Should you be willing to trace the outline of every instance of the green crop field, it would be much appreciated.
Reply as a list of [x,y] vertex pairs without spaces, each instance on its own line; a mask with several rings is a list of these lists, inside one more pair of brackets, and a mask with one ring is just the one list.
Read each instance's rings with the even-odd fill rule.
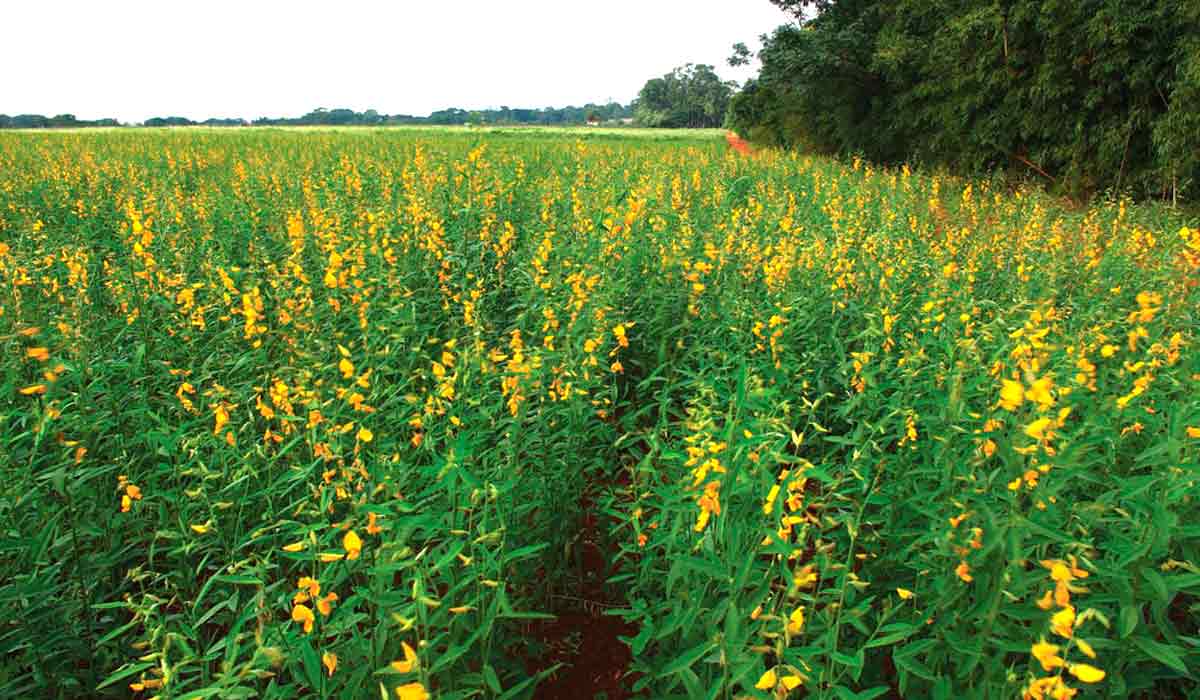
[[7,697],[320,698],[527,698],[577,678],[572,697],[739,698],[1189,697],[1200,691],[1200,227],[1175,210],[1117,202],[1073,208],[1037,192],[771,150],[741,153],[713,130],[654,137],[638,130],[422,129],[243,129],[0,133],[0,695]]

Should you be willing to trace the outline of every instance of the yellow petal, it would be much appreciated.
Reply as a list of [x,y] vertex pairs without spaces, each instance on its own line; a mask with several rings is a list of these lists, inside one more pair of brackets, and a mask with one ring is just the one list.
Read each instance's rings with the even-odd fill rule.
[[419,659],[412,647],[406,642],[402,642],[402,648],[405,656],[405,660],[398,660],[391,662],[390,667],[394,670],[400,673],[409,673],[416,669],[419,665]]
[[212,526],[209,523],[199,524],[200,525],[194,524],[190,525],[191,529],[198,534],[205,534],[209,532]]
[[1079,680],[1085,683],[1097,683],[1104,679],[1106,675],[1105,671],[1087,664],[1072,664],[1069,668],[1070,673]]
[[910,590],[903,588],[896,588],[896,592],[899,597],[903,600],[908,600],[914,597],[914,593]]
[[777,677],[776,673],[773,669],[765,672],[756,683],[755,688],[761,690],[769,690],[774,688],[777,684]]
[[337,655],[331,652],[324,652],[322,656],[322,662],[326,669],[330,678],[334,673],[338,664],[338,659]]
[[395,692],[398,700],[428,700],[430,696],[423,685],[420,683],[411,683],[396,687]]
[[780,680],[784,687],[789,691],[794,689],[800,685],[803,681],[802,677],[795,675],[788,675],[782,677]]
[[361,427],[357,434],[357,438],[360,442],[367,443],[371,442],[373,439],[373,432],[365,427]]
[[304,540],[296,542],[283,546],[283,551],[292,553],[299,552],[303,550],[305,546]]

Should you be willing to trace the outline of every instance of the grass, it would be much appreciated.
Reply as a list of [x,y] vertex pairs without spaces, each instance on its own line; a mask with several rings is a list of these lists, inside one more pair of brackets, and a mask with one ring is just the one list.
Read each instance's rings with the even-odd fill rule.
[[1070,209],[1036,192],[766,150],[743,158],[708,131],[661,138],[626,130],[258,129],[0,133],[0,489],[0,693],[13,696],[308,697],[529,697],[553,673],[527,631],[582,591],[582,531],[602,531],[611,565],[604,610],[630,625],[627,690],[656,698],[813,697],[1190,696],[1200,655],[1198,519],[1200,233],[1184,213],[1120,202]]

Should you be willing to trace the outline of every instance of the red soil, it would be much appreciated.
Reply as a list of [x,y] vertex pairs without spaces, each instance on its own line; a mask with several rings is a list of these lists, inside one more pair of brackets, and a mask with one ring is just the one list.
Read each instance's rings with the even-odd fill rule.
[[746,156],[752,155],[753,151],[749,143],[733,132],[727,132],[726,136],[726,140],[730,147],[741,155]]

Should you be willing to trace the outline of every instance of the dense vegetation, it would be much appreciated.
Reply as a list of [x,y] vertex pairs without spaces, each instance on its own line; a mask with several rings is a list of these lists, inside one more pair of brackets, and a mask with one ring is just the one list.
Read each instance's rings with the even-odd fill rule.
[[914,697],[1194,696],[1200,653],[1200,353],[1200,230],[1159,209],[1114,204],[1067,212],[1040,194],[771,150],[743,158],[712,137],[689,140],[387,131],[298,132],[247,130],[0,134],[0,694],[15,697],[298,697],[527,697],[542,655],[528,632],[533,619],[573,598],[582,517],[603,518],[619,616],[633,623],[631,683],[655,698]]
[[[844,154],[858,153],[879,162],[911,161],[946,165],[965,172],[1003,169],[1036,178],[1056,189],[1077,195],[1113,190],[1149,197],[1195,197],[1200,187],[1200,3],[1171,0],[936,0],[771,0],[796,14],[799,23],[781,27],[764,40],[761,74],[739,94],[731,110],[731,125],[761,141]],[[748,58],[743,46],[736,62]]]
[[650,127],[679,128],[715,128],[723,125],[736,84],[721,80],[712,66],[688,64],[677,68],[659,78],[653,78],[644,85],[633,105],[633,109],[639,124]]

